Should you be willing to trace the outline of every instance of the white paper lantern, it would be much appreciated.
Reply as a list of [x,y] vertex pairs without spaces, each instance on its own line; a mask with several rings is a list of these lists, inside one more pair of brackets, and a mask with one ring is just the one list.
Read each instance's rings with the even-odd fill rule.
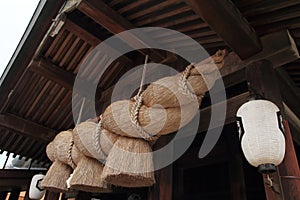
[[38,175],[34,175],[31,181],[29,193],[29,198],[32,199],[41,199],[43,196],[45,192],[45,190],[41,188],[41,183],[44,177],[44,175],[42,174],[36,174]]
[[280,164],[284,158],[285,150],[285,139],[283,133],[282,119],[280,114],[279,109],[275,104],[269,101],[265,100],[251,100],[240,107],[237,113],[237,124],[238,124],[242,150],[248,162],[252,165],[259,168],[259,172],[266,173],[270,173],[276,171],[276,166]]

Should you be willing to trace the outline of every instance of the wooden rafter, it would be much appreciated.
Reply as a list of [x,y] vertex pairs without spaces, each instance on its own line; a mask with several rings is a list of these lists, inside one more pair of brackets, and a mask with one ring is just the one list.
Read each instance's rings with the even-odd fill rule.
[[3,186],[4,187],[15,187],[25,189],[29,186],[31,180],[34,175],[41,172],[45,172],[46,171],[36,170],[33,171],[29,170],[0,170],[0,192]]
[[254,30],[248,23],[235,6],[230,0],[216,0],[212,1],[202,0],[185,0],[197,14],[201,16],[218,35],[243,59],[247,58],[257,53],[263,49],[260,43],[259,39]]
[[[64,28],[68,30],[74,34],[75,35],[87,42],[92,46],[95,47],[102,42],[100,39],[93,35],[89,32],[81,27],[80,26],[69,19],[67,17],[66,21],[65,19]],[[129,58],[123,55],[118,58],[119,61],[125,64],[127,64],[132,65],[133,61]],[[113,50],[112,48],[111,50]]]
[[[288,107],[293,108],[293,112],[300,118],[300,111],[299,107],[300,97],[300,91],[299,89],[291,79],[289,75],[286,72],[283,67],[279,67],[281,68],[277,68],[276,72],[277,70],[278,79],[280,82],[279,87],[281,91],[282,95],[282,99],[285,101],[288,106]],[[298,124],[299,126],[298,126],[300,130],[300,125],[300,124]]]
[[[112,33],[117,34],[121,32],[135,28],[135,26],[107,5],[102,1],[94,0],[83,0],[77,7],[79,10],[91,18],[96,22],[104,27]],[[136,49],[135,47],[141,45],[149,48],[150,44],[148,44],[143,41],[136,36],[129,33],[127,38],[121,38],[122,40],[132,47]],[[143,54],[148,54],[153,61],[158,62],[164,59],[164,57],[151,49],[145,50],[138,50]],[[152,45],[156,41],[151,41]]]
[[[61,68],[44,59],[40,59],[32,62],[29,66],[29,70],[40,75],[45,77],[50,80],[51,80],[69,90],[74,90],[73,86],[76,78],[76,75]],[[82,95],[83,96],[87,96],[92,93],[88,90],[89,86],[85,88],[76,88],[76,92]],[[88,81],[84,82],[88,84],[86,85],[92,85],[94,84]]]
[[[71,72],[69,72],[42,58],[40,59],[32,62],[29,67],[29,70],[42,76],[69,90],[73,90],[74,83],[76,78],[76,75]],[[87,87],[83,88],[76,88],[76,92],[81,95],[84,96],[88,97],[92,94],[93,91],[86,89],[90,87]],[[108,89],[102,91],[100,97],[101,101],[105,99],[107,100],[107,94],[111,94],[113,87],[109,87]],[[90,82],[87,80],[82,80],[85,84],[86,85],[92,85],[95,83]]]
[[23,134],[27,136],[46,143],[50,141],[55,137],[56,131],[30,121],[16,116],[11,114],[1,114],[0,117],[0,126],[21,134]]
[[264,59],[269,60],[275,68],[296,60],[300,58],[298,50],[294,40],[290,35],[289,31],[285,30],[286,31],[282,31],[270,34],[264,36],[260,39],[262,43],[263,47],[263,51],[259,52],[259,53],[244,60],[239,59],[235,52],[231,52],[225,59],[225,66],[221,70],[222,76],[226,76],[241,70],[251,63]]

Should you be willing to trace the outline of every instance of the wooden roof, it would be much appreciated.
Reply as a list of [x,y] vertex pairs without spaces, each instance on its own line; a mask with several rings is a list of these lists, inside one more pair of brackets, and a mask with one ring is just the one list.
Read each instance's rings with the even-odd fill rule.
[[[74,127],[71,104],[73,84],[83,59],[102,41],[117,33],[136,27],[152,26],[169,28],[184,33],[199,42],[211,54],[217,50],[225,48],[245,58],[262,49],[259,39],[266,35],[285,30],[289,31],[298,48],[300,47],[300,0],[285,1],[281,0],[247,0],[219,1],[220,15],[226,16],[225,21],[231,20],[236,31],[245,35],[244,42],[237,42],[238,39],[230,36],[234,30],[226,30],[229,34],[216,33],[215,24],[219,22],[211,16],[194,6],[195,1],[169,0],[146,0],[142,1],[126,0],[107,0],[103,1],[93,0],[84,0],[80,1],[71,1],[59,13],[59,9],[63,6],[63,1],[47,2],[39,15],[37,13],[37,21],[32,22],[32,29],[28,31],[29,36],[25,38],[8,67],[5,75],[1,78],[0,97],[0,106],[1,110],[0,121],[0,149],[44,162],[49,162],[45,153],[45,148],[48,142],[60,131]],[[101,80],[98,86],[96,109],[99,114],[103,108],[99,105],[107,105],[114,83],[127,71],[139,63],[135,59],[146,53],[140,50],[126,55],[122,56],[111,65],[106,73],[106,78]],[[300,98],[300,59],[286,62],[279,70],[288,87],[295,98],[293,102]],[[156,34],[155,41],[175,49],[179,48],[192,52],[193,48],[190,43],[175,42],[177,38],[167,35]],[[242,78],[236,78],[236,73],[229,73],[224,84],[229,88],[244,81]],[[246,99],[248,93],[236,93],[232,90],[228,93],[234,93],[228,102],[235,108],[239,107],[240,103],[235,103],[237,99]],[[87,67],[85,74],[89,81],[94,81],[100,69]],[[167,56],[163,53],[152,49],[149,54],[152,61],[159,61]],[[103,54],[97,57],[99,64],[106,63],[111,59]],[[288,105],[294,113],[298,114],[297,103]],[[227,16],[226,9],[222,5],[234,10],[233,16]],[[249,31],[242,26],[252,27]],[[81,105],[76,105],[77,110]],[[52,23],[52,19],[57,20]],[[207,112],[204,107],[203,112]],[[233,122],[233,118],[228,122]],[[234,18],[238,15],[239,19]],[[180,67],[184,67],[183,63]],[[83,95],[85,91],[81,91]]]

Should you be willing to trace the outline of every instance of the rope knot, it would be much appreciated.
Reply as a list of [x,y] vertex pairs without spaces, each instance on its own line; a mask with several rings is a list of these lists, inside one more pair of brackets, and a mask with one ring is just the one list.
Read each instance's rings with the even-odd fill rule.
[[76,165],[73,160],[72,157],[72,150],[74,143],[74,142],[73,138],[69,144],[69,147],[67,153],[66,157],[67,155],[67,159],[68,165],[70,165],[73,169],[77,166]]
[[[97,152],[98,155],[103,155],[106,159],[107,157],[107,155],[106,154],[101,147],[100,141],[100,137],[102,132],[102,115],[99,116],[99,121],[97,125],[96,129],[94,133],[95,148]],[[104,162],[105,160],[100,159]]]

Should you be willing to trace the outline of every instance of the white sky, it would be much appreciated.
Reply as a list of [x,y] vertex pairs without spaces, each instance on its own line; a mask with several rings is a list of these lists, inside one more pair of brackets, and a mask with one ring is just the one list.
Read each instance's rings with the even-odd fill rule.
[[0,78],[16,48],[30,20],[38,4],[39,0],[0,0],[0,29],[1,27],[0,36]]

